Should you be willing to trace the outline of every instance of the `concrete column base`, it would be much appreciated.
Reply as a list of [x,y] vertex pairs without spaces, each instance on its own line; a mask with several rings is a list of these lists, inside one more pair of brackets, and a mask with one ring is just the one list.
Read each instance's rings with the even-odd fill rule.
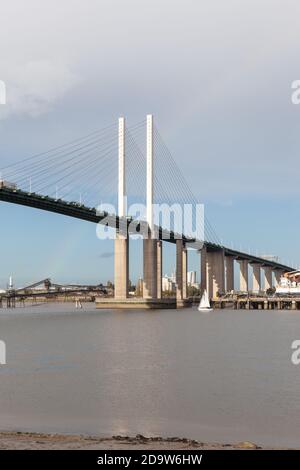
[[[177,307],[176,298],[153,299],[131,298],[120,300],[122,299],[106,298],[100,297],[95,299],[96,309],[114,309],[128,310],[139,309],[176,309]],[[187,303],[187,304],[183,306],[191,306],[191,303]]]
[[273,283],[272,280],[272,268],[268,267],[264,267],[264,290],[266,291],[270,288],[271,288]]
[[157,240],[149,238],[143,240],[143,273],[144,271],[143,280],[143,299],[157,299]]
[[187,251],[182,240],[177,240],[176,243],[176,298],[179,303],[187,298]]
[[185,308],[193,306],[192,305],[192,303],[190,299],[176,299],[176,307],[177,309],[181,308]]
[[253,284],[252,288],[253,292],[257,292],[261,291],[261,266],[258,264],[253,264]]
[[115,240],[114,277],[114,295],[115,299],[125,299],[128,297],[129,277],[129,238],[125,238],[118,234]]
[[280,283],[280,279],[283,274],[283,271],[279,270],[275,270],[274,272],[275,278],[275,285],[279,285]]
[[162,297],[162,241],[160,240],[158,241],[157,242],[157,299],[161,299]]
[[230,256],[225,256],[226,266],[226,291],[229,292],[233,290],[234,290],[234,257]]
[[201,259],[200,266],[201,281],[200,286],[200,294],[202,295],[205,289],[206,291],[207,289],[207,271],[206,267],[207,263],[207,251],[205,246],[204,245],[200,252]]
[[240,291],[247,292],[248,292],[249,288],[248,283],[248,261],[246,260],[239,260],[240,268]]
[[208,296],[211,298],[216,298],[218,293],[225,293],[225,259],[224,250],[219,251],[207,252],[206,255],[206,270],[207,288]]

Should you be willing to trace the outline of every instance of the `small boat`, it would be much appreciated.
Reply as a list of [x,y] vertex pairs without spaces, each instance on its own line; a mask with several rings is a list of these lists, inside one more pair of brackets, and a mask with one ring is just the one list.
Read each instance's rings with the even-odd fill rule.
[[208,296],[208,294],[206,290],[204,290],[203,294],[200,301],[198,308],[198,311],[205,312],[211,311],[213,310],[211,306],[210,307],[210,302]]

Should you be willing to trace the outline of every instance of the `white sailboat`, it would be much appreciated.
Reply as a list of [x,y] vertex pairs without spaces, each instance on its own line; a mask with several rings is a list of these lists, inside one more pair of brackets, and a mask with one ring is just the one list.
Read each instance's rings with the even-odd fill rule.
[[211,311],[213,310],[210,305],[210,300],[209,302],[208,294],[206,290],[204,290],[203,294],[200,301],[198,308],[198,311],[205,312]]

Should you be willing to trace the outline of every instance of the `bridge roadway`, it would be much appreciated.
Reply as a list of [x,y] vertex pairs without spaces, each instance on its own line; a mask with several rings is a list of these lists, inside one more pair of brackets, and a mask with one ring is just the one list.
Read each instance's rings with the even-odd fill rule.
[[[25,206],[60,214],[87,221],[94,223],[102,223],[118,229],[123,226],[127,226],[130,233],[136,233],[136,226],[141,226],[147,222],[136,221],[130,218],[123,218],[103,212],[99,212],[94,208],[87,207],[78,203],[65,201],[34,193],[30,193],[19,189],[11,189],[3,186],[0,190],[0,200],[6,202]],[[207,254],[212,254],[222,252],[223,256],[237,260],[241,263],[244,261],[251,264],[257,264],[263,267],[284,272],[293,270],[294,268],[280,263],[255,256],[251,254],[242,252],[206,241],[205,240],[204,247]],[[178,236],[172,232],[164,230],[160,227],[159,230],[159,239],[172,243],[176,243]],[[184,243],[196,249],[201,249],[204,245],[201,241],[190,238],[183,235],[182,239]]]

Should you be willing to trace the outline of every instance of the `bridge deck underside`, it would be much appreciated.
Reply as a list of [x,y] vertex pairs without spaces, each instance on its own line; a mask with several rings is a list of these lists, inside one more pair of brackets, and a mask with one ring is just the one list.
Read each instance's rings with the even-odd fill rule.
[[[111,215],[104,213],[99,213],[95,208],[91,208],[81,205],[32,193],[28,193],[21,190],[14,190],[6,188],[0,188],[0,200],[6,202],[25,206],[60,214],[94,223],[100,223],[114,227],[118,230],[121,225],[125,223],[129,230],[129,233],[136,233],[136,225],[142,226],[145,222],[129,220],[122,220],[117,216]],[[274,269],[280,269],[284,271],[293,271],[292,267],[258,257],[208,242],[204,242],[207,251],[224,251],[225,256],[232,256],[238,260],[247,260],[251,263],[258,263],[264,266],[268,266]],[[172,243],[176,243],[177,235],[159,228],[159,239]],[[182,236],[183,241],[193,248],[198,249],[203,243],[184,236]],[[144,234],[144,229],[141,230]]]

